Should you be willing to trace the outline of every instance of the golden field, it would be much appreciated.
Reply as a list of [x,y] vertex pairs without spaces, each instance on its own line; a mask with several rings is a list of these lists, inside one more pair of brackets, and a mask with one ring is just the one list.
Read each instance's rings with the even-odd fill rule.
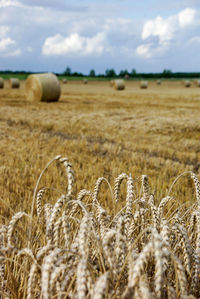
[[[199,174],[200,150],[199,142],[200,130],[199,118],[200,108],[200,88],[193,86],[186,89],[179,81],[169,82],[164,82],[159,86],[154,82],[149,82],[149,88],[143,90],[139,88],[139,82],[132,81],[126,82],[126,89],[122,91],[116,91],[109,86],[109,82],[89,82],[86,86],[81,82],[73,81],[61,86],[62,94],[58,103],[27,102],[25,95],[24,82],[21,83],[20,89],[10,89],[6,86],[0,92],[0,163],[0,195],[3,201],[7,200],[12,209],[29,209],[35,182],[46,163],[56,155],[60,154],[68,157],[73,165],[76,172],[77,189],[91,188],[99,176],[105,176],[110,182],[122,172],[131,173],[134,179],[138,179],[143,174],[147,174],[157,197],[163,196],[175,178],[184,171],[192,170]],[[191,193],[190,184],[187,179],[184,183],[176,186],[175,193],[181,191],[180,195],[182,200]],[[1,216],[9,212],[3,204]],[[51,183],[57,185],[57,179],[53,176]]]
[[[124,173],[133,178],[135,200],[141,197],[141,175],[147,175],[150,187],[150,194],[143,185],[144,198],[153,196],[155,206],[159,205],[161,199],[168,195],[172,196],[166,210],[174,212],[165,216],[171,224],[171,217],[178,211],[189,226],[189,217],[184,213],[196,202],[195,187],[191,177],[188,173],[182,176],[170,191],[171,184],[181,173],[191,171],[200,176],[200,126],[199,122],[200,108],[200,88],[193,85],[189,88],[185,88],[180,81],[164,81],[159,86],[151,80],[147,89],[140,89],[140,83],[136,81],[127,81],[125,90],[117,91],[110,86],[108,81],[89,81],[87,85],[80,81],[70,81],[66,84],[61,84],[62,93],[59,102],[51,103],[26,101],[25,82],[21,82],[20,89],[10,89],[7,81],[4,89],[0,89],[0,224],[7,225],[15,213],[24,212],[30,215],[34,190],[38,178],[45,165],[56,156],[68,157],[75,172],[74,194],[83,189],[93,191],[98,177],[105,177],[113,187],[117,176]],[[106,288],[105,298],[139,298],[144,296],[141,289],[137,291],[137,278],[134,285],[128,284],[128,289],[122,288],[127,282],[126,263],[127,251],[122,263],[115,267],[122,267],[122,272],[109,271],[110,260],[103,262],[103,253],[98,255],[88,267],[93,283],[101,274],[108,273],[110,285],[102,287],[102,295]],[[6,285],[2,294],[12,298],[26,298],[30,265],[12,252],[6,263]],[[42,287],[43,298],[101,298],[99,294],[95,297],[95,287],[91,290],[79,273],[84,266],[82,258],[78,263],[77,272],[73,273],[68,286],[59,297],[58,293],[59,285],[49,291]],[[166,286],[161,290],[160,281],[165,277],[164,273],[157,275],[155,292],[149,277],[153,277],[152,261],[150,263],[148,275],[142,276],[144,286],[149,282],[150,297],[163,298],[174,298],[168,295],[174,292],[177,298],[185,298],[184,281],[182,270],[177,265],[177,272],[170,269],[166,282],[176,280],[176,287],[171,285],[169,291]],[[37,223],[38,219],[34,209],[32,234],[34,239],[29,239],[30,234],[28,220],[23,220],[16,236],[12,236],[15,249],[30,248],[35,256],[39,248],[48,243],[42,225],[38,230]],[[44,201],[53,205],[62,193],[67,193],[67,181],[63,168],[55,163],[45,172],[37,189],[44,187],[52,187],[47,193]],[[104,184],[99,200],[100,204],[112,218],[124,207],[126,186],[122,183],[122,193],[115,208],[108,186]],[[186,260],[185,268],[188,285],[192,284],[194,289],[188,292],[192,297],[199,294],[195,288],[199,284],[191,278],[195,268],[192,257],[191,267],[184,254],[180,253],[180,247],[173,250],[181,260]],[[147,222],[152,223],[155,215],[148,212],[149,218],[137,225],[133,234],[138,242],[143,228],[145,237],[136,249],[142,252],[149,237],[146,231]],[[196,228],[191,240],[192,248],[200,234]],[[40,288],[35,286],[35,292],[32,298],[39,298]],[[153,244],[161,242],[155,232]],[[82,286],[82,293],[78,291],[74,281]],[[190,255],[189,245],[186,241],[186,256]],[[162,233],[162,224],[153,228]],[[73,225],[75,239],[77,227]],[[83,219],[88,226],[88,219]],[[84,258],[89,253],[84,251]],[[179,265],[174,255],[174,262]],[[82,219],[78,213],[77,219]],[[58,276],[63,274],[61,269]]]

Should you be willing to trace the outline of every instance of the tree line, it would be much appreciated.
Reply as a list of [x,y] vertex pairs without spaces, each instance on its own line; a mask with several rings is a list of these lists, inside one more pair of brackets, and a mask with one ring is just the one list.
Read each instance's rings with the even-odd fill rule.
[[[146,79],[173,78],[177,79],[186,78],[190,79],[195,78],[200,78],[200,72],[172,72],[171,70],[165,69],[161,72],[155,73],[151,72],[147,73],[139,73],[133,68],[130,72],[126,69],[122,70],[117,73],[114,68],[109,68],[105,70],[105,73],[101,73],[97,74],[94,69],[91,69],[88,74],[84,74],[80,72],[73,72],[70,67],[67,67],[64,72],[58,73],[55,74],[59,76],[78,77],[82,77],[103,78],[119,78]],[[0,71],[0,74],[8,74],[6,75],[13,74],[28,75],[32,73],[33,72],[27,71],[16,71],[6,70],[4,71]]]
[[148,73],[137,73],[135,69],[133,68],[130,72],[126,69],[121,71],[117,73],[114,68],[109,68],[105,70],[105,73],[101,74],[96,74],[95,70],[91,69],[88,75],[80,73],[81,72],[72,72],[70,67],[67,67],[65,71],[61,75],[68,76],[80,76],[78,77],[84,76],[93,77],[118,78],[142,78],[146,79],[153,78],[151,79],[168,78],[196,78],[200,78],[200,72],[172,72],[171,70],[165,69],[161,72],[155,73],[152,72]]

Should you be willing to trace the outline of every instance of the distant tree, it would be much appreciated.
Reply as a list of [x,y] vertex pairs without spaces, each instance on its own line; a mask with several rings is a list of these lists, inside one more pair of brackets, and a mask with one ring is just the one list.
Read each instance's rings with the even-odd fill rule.
[[131,76],[135,76],[136,74],[136,70],[133,68],[130,74]]
[[114,69],[106,69],[105,73],[106,77],[110,77],[109,78],[117,76],[116,75],[116,73]]
[[71,74],[72,76],[79,77],[83,77],[83,74],[79,72],[75,72]]
[[164,77],[171,77],[172,73],[172,71],[168,69],[164,69],[162,75]]
[[67,76],[70,76],[71,74],[71,68],[69,67],[67,67],[63,74]]
[[91,77],[95,77],[96,76],[95,71],[93,68],[91,71],[90,69],[89,76]]
[[164,73],[172,73],[172,71],[168,69],[164,69],[163,72]]
[[124,76],[129,75],[129,72],[126,70],[121,70],[119,73],[119,77],[126,77]]

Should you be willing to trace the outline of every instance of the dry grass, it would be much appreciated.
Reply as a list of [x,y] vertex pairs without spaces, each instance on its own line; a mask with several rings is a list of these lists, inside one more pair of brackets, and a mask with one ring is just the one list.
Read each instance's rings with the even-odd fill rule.
[[[8,90],[6,81],[5,89],[0,90],[0,142],[1,160],[0,175],[1,259],[2,294],[15,298],[24,298],[28,292],[30,298],[36,298],[40,293],[45,298],[52,298],[57,294],[59,298],[75,297],[80,298],[90,297],[101,298],[105,293],[107,298],[132,298],[157,296],[158,298],[186,296],[190,293],[197,297],[199,288],[199,193],[197,178],[191,172],[199,173],[199,107],[200,96],[198,87],[183,89],[178,82],[163,83],[159,87],[152,81],[147,90],[141,90],[139,82],[129,82],[122,93],[110,89],[108,82],[91,82],[86,86],[81,83],[71,82],[63,87],[62,95],[59,103],[26,103],[23,85],[19,90]],[[45,171],[36,191],[45,188],[38,195],[33,211],[31,211],[33,193],[36,181],[49,159],[60,153],[69,156],[76,173],[76,185],[73,184],[71,166],[65,161],[58,159]],[[187,175],[181,176],[170,192],[173,199],[166,197],[173,181],[180,173],[188,171]],[[122,175],[115,183],[115,179],[122,171],[128,175]],[[107,179],[111,184],[112,188],[107,185]],[[68,182],[65,174],[67,170]],[[196,195],[193,180],[195,181]]]

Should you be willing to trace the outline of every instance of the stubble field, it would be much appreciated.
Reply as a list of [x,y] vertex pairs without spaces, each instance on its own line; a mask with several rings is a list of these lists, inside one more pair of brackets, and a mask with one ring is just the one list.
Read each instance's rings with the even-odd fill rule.
[[[175,178],[184,171],[192,170],[199,174],[200,150],[199,138],[200,134],[199,114],[200,110],[200,89],[194,86],[185,89],[180,82],[164,82],[158,87],[155,82],[149,82],[149,88],[144,90],[139,88],[139,82],[127,82],[125,91],[116,91],[109,86],[109,82],[89,82],[86,86],[81,82],[73,82],[61,86],[62,94],[58,103],[27,102],[25,95],[24,81],[19,89],[12,89],[7,88],[0,90],[0,160],[1,164],[0,173],[0,195],[2,199],[8,201],[11,208],[16,208],[17,204],[22,209],[29,209],[29,204],[31,200],[34,184],[45,164],[55,156],[59,154],[67,156],[70,160],[76,172],[77,189],[91,188],[99,176],[105,176],[111,183],[114,178],[122,172],[131,173],[134,179],[139,179],[142,174],[147,174],[157,198],[163,196]],[[181,186],[177,186],[175,191],[179,192],[182,200],[191,193],[187,179]],[[57,179],[53,176],[50,180],[56,180],[51,184],[57,184]]]
[[[150,81],[148,89],[140,89],[139,82],[133,81],[126,82],[126,89],[122,91],[117,91],[110,87],[109,82],[105,81],[100,82],[89,81],[87,85],[80,82],[70,81],[66,84],[61,84],[62,94],[58,103],[27,102],[25,94],[25,82],[21,82],[20,89],[9,89],[7,82],[5,88],[0,91],[0,223],[7,225],[13,215],[20,211],[30,214],[34,189],[37,180],[42,170],[49,161],[59,154],[69,159],[75,172],[74,192],[77,193],[82,189],[93,191],[97,178],[104,176],[113,187],[115,178],[120,174],[125,173],[133,178],[135,196],[140,198],[141,175],[147,175],[150,186],[150,194],[154,194],[154,202],[157,206],[161,199],[166,196],[174,180],[183,172],[191,171],[200,176],[200,125],[199,121],[200,109],[200,88],[193,86],[186,88],[178,81],[164,81],[159,87],[154,81]],[[167,209],[188,208],[196,203],[194,183],[189,175],[183,175],[170,192],[174,199],[169,204]],[[45,197],[45,203],[55,204],[59,194],[66,193],[67,187],[66,179],[62,169],[53,165],[45,173],[37,189],[48,186],[52,188]],[[22,268],[16,270],[15,274],[11,275],[7,265],[9,292],[16,298],[25,296],[23,284],[27,287],[28,271],[22,276]],[[112,201],[109,188],[105,185],[102,190],[102,196],[99,200],[101,205],[107,210],[110,215],[114,215]],[[115,213],[126,204],[122,195],[117,205]],[[17,236],[22,248],[28,246],[25,238]],[[75,288],[72,283],[70,291],[63,298],[73,297]],[[109,298],[122,295],[124,290],[120,289]],[[122,194],[126,192],[126,186],[122,184]],[[84,294],[91,295],[86,289]],[[79,292],[76,298],[82,298]],[[21,234],[25,233],[21,226]],[[158,289],[157,298],[161,294]],[[35,213],[34,220],[37,221]],[[118,279],[116,285],[120,284]]]

